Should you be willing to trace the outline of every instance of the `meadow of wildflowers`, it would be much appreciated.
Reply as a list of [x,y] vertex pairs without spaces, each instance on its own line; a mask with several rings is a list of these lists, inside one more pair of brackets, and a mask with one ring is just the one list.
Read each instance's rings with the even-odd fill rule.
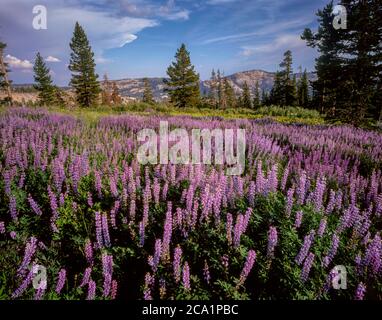
[[[242,128],[246,130],[246,169],[242,176],[226,176],[223,165],[160,165],[142,166],[137,161],[137,132],[144,128],[158,129],[162,117],[110,116],[91,123],[71,116],[50,113],[42,109],[13,108],[0,114],[0,299],[316,299],[382,299],[382,245],[380,232],[382,227],[382,134],[346,126],[321,126],[287,125],[264,120],[230,120],[177,117],[165,118],[173,128]],[[332,281],[337,275],[333,268],[342,264],[347,270],[346,289],[338,290],[332,287]],[[46,267],[46,286],[36,288],[33,284],[36,266]]]

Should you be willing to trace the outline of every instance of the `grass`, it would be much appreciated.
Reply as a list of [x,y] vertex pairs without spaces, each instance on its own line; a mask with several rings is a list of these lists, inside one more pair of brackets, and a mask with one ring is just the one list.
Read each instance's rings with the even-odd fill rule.
[[75,116],[81,119],[91,122],[95,122],[100,118],[105,116],[114,115],[131,114],[147,116],[157,115],[170,116],[179,116],[184,115],[194,117],[208,117],[228,119],[256,119],[267,118],[284,123],[300,123],[310,125],[319,125],[325,123],[324,119],[316,110],[309,110],[297,107],[289,107],[283,108],[275,106],[261,108],[256,110],[237,108],[222,109],[200,108],[186,108],[180,109],[169,105],[163,104],[151,105],[143,103],[133,103],[131,104],[112,107],[104,106],[98,106],[90,108],[65,108],[53,106],[46,108],[53,112],[57,112]]

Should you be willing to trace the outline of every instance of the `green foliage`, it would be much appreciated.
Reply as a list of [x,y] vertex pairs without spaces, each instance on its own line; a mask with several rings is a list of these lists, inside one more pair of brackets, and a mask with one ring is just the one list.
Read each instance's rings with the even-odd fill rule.
[[53,85],[49,69],[46,65],[42,57],[38,51],[35,59],[34,68],[34,79],[35,83],[33,87],[38,93],[39,103],[44,106],[48,105],[53,104],[55,98],[56,89]]
[[101,92],[99,84],[97,80],[98,76],[95,72],[95,68],[94,53],[93,53],[87,37],[83,28],[82,28],[77,21],[76,23],[72,39],[70,45],[71,51],[69,69],[72,73],[70,84],[74,89],[76,94],[76,99],[80,107],[89,107],[97,103],[99,93]]
[[175,55],[176,61],[172,63],[172,65],[168,67],[167,72],[169,79],[164,80],[166,87],[165,91],[169,94],[171,102],[176,106],[182,108],[196,106],[200,99],[199,76],[195,71],[190,59],[190,55],[183,43]]
[[144,103],[149,104],[151,105],[155,103],[153,96],[151,85],[148,78],[145,78],[144,81],[144,89],[142,101]]

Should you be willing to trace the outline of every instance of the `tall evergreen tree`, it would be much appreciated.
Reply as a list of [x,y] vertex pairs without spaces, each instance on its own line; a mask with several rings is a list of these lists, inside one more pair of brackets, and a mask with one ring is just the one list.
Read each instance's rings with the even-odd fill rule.
[[255,92],[253,102],[253,108],[256,109],[260,108],[261,104],[260,93],[260,88],[259,83],[257,80],[255,88]]
[[34,64],[34,79],[35,83],[33,86],[38,92],[39,103],[42,105],[47,106],[51,104],[55,101],[56,95],[55,88],[52,81],[49,68],[46,65],[42,57],[38,51]]
[[98,76],[95,71],[95,67],[94,54],[92,50],[87,37],[83,28],[76,22],[73,36],[71,40],[70,47],[72,51],[70,57],[69,69],[72,73],[70,84],[74,89],[76,94],[76,99],[79,105],[85,107],[89,107],[97,102],[100,91],[99,83],[97,80]]
[[224,75],[218,70],[217,76],[218,82],[218,86],[217,84],[218,90],[217,89],[218,97],[218,104],[219,108],[224,109],[227,107],[227,102],[225,94],[224,85]]
[[0,89],[4,90],[6,92],[7,96],[3,101],[0,101],[0,103],[9,104],[13,103],[12,102],[11,82],[8,78],[8,74],[9,70],[7,65],[4,60],[4,51],[6,47],[5,43],[0,42]]
[[307,71],[305,70],[303,74],[301,76],[298,82],[297,94],[298,100],[298,105],[304,108],[307,108],[309,105],[309,84],[308,80]]
[[229,82],[227,78],[224,78],[224,92],[226,99],[226,104],[228,108],[232,108],[236,107],[237,104],[235,92],[233,88]]
[[296,105],[296,85],[294,77],[293,79],[292,56],[292,52],[289,50],[284,53],[284,59],[280,65],[282,69],[281,74],[281,89],[283,98],[282,99],[282,105],[291,106]]
[[144,88],[143,97],[142,101],[145,103],[150,104],[154,104],[155,102],[153,97],[152,88],[148,78],[145,78],[144,81]]
[[172,63],[167,70],[169,78],[164,80],[166,87],[165,91],[169,93],[170,100],[175,106],[183,108],[196,106],[200,100],[200,88],[199,75],[195,72],[194,67],[191,63],[190,55],[183,43],[175,55],[176,61]]
[[111,100],[114,105],[117,105],[122,103],[122,97],[120,96],[119,89],[115,81],[112,83],[112,87]]
[[251,109],[252,107],[251,95],[249,87],[246,81],[243,86],[243,91],[241,99],[241,104],[243,108]]
[[269,100],[270,104],[279,105],[283,106],[286,105],[285,96],[283,93],[282,80],[282,76],[281,72],[277,71],[274,78],[274,83],[270,93]]
[[302,36],[309,46],[318,48],[320,55],[316,61],[316,71],[318,79],[313,84],[315,102],[319,105],[321,110],[330,115],[358,124],[369,114],[378,117],[380,105],[376,105],[378,93],[378,83],[381,78],[382,58],[381,54],[382,28],[382,19],[381,14],[382,6],[380,0],[344,0],[339,3],[347,8],[347,29],[334,29],[333,24],[333,2],[329,3],[325,8],[317,13],[319,24],[317,32],[313,33],[310,29],[306,29]]
[[217,76],[215,70],[213,69],[211,74],[210,83],[210,90],[209,99],[210,99],[213,106],[215,107],[217,103],[217,85],[218,81],[217,80]]
[[104,74],[102,86],[101,99],[101,101],[102,105],[109,106],[111,106],[112,101],[111,99],[112,89],[112,85],[108,78],[107,74]]

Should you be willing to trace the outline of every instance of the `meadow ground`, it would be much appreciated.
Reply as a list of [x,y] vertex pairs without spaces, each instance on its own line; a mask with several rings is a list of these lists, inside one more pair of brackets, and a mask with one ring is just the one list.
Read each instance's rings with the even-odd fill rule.
[[[134,106],[135,110],[123,109],[110,111],[102,108],[94,111],[29,108],[13,108],[1,110],[0,119],[0,299],[313,299],[382,299],[382,245],[380,235],[382,224],[382,137],[380,133],[347,126],[328,126],[317,113],[296,109],[288,111],[270,108],[264,118],[265,111],[239,110],[216,111],[188,110],[163,109]],[[136,155],[139,144],[136,137],[138,131],[145,128],[157,129],[161,120],[168,121],[170,128],[246,129],[246,160],[244,173],[240,176],[226,176],[224,165],[139,165]],[[47,278],[47,288],[32,285],[37,266],[42,266]],[[347,289],[340,290],[334,285],[340,276]]]

